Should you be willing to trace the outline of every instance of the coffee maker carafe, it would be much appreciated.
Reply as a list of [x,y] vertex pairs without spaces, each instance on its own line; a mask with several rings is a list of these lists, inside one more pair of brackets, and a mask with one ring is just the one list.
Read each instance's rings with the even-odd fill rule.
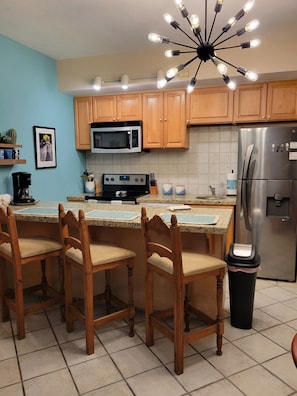
[[34,204],[35,200],[31,195],[29,189],[30,184],[31,186],[31,174],[26,172],[14,172],[16,173],[12,173],[13,185],[13,200],[14,204]]

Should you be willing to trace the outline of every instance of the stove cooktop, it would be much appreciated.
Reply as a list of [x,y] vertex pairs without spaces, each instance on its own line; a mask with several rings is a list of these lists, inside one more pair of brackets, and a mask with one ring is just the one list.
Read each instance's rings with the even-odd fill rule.
[[91,199],[99,201],[119,201],[135,203],[136,205],[136,198],[144,195],[149,194],[149,174],[102,174],[102,190],[101,194],[97,195],[93,194],[86,195],[85,198],[87,200]]

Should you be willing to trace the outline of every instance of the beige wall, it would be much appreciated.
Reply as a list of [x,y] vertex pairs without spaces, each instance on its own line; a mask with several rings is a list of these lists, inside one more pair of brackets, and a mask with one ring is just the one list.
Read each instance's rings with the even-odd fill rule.
[[[155,79],[157,70],[162,69],[166,70],[172,66],[186,61],[190,58],[184,55],[170,60],[164,57],[164,51],[170,47],[164,45],[154,45],[150,51],[89,57],[77,59],[68,59],[57,61],[58,82],[60,91],[75,95],[89,95],[94,94],[91,84],[96,75],[100,75],[105,82],[119,80],[122,74],[128,74],[130,81],[135,90],[150,89],[155,89]],[[297,78],[297,53],[294,49],[296,45],[294,36],[286,31],[278,32],[269,40],[264,41],[259,48],[251,49],[234,49],[221,51],[219,55],[235,65],[254,70],[259,73],[259,81],[266,81],[271,80]],[[206,85],[223,84],[217,73],[216,69],[209,62],[203,64],[198,74],[199,84]],[[189,79],[195,72],[198,63],[194,62],[182,72],[181,84],[185,87]],[[100,94],[118,92],[122,91],[119,85],[113,83],[112,88],[108,82]],[[234,69],[229,67],[229,76],[238,75]],[[175,79],[167,85],[173,89]],[[143,78],[150,85],[142,86],[138,85],[144,83]],[[245,37],[236,43],[254,38]],[[238,82],[246,82],[244,78],[240,77]],[[260,28],[258,37],[262,38]]]

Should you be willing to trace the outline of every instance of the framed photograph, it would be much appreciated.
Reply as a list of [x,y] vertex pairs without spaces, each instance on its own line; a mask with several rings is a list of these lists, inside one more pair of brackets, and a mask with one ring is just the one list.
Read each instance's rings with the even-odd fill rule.
[[36,169],[43,168],[53,168],[57,166],[56,155],[56,145],[55,128],[42,127],[38,126],[33,126],[34,133],[35,153]]

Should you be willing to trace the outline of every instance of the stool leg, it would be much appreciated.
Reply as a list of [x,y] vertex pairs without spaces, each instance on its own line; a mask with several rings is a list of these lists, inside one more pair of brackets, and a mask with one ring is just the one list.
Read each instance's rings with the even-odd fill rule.
[[1,281],[0,288],[1,311],[2,313],[2,321],[5,322],[9,320],[9,310],[7,305],[5,301],[5,296],[7,288],[6,279],[6,263],[4,259],[0,257],[0,283]]
[[64,263],[65,285],[65,308],[66,324],[66,328],[67,332],[72,332],[74,327],[73,322],[72,302],[73,298],[72,293],[72,270],[71,265],[66,259]]
[[105,270],[105,289],[104,293],[106,308],[106,313],[109,314],[111,313],[111,294],[110,277],[110,270]]
[[134,269],[133,262],[132,264],[128,264],[128,308],[129,312],[128,316],[129,324],[129,335],[130,337],[134,336],[134,323],[135,311],[133,293],[134,273]]
[[150,317],[153,312],[153,272],[148,269],[147,270],[146,274],[145,289],[145,313],[146,335],[146,345],[151,347],[154,343],[154,339],[153,328],[150,321]]
[[41,260],[41,268],[42,276],[41,281],[42,299],[45,300],[47,299],[47,284],[48,286],[46,275],[46,260]]
[[94,352],[94,306],[93,283],[93,274],[89,273],[84,273],[84,303],[85,321],[86,343],[86,351],[88,355],[93,354]]
[[184,310],[185,330],[187,332],[191,331],[190,330],[190,318],[189,307],[190,303],[189,296],[189,291],[190,285],[186,285],[185,288],[185,293]]
[[25,334],[24,305],[23,284],[22,273],[22,269],[20,265],[19,266],[15,265],[14,270],[14,279],[15,301],[15,311],[16,315],[17,333],[17,338],[20,340],[25,338]]
[[58,275],[60,283],[59,296],[60,294],[60,308],[61,318],[61,322],[65,322],[65,298],[64,279],[64,265],[62,256],[60,255],[58,258]]

